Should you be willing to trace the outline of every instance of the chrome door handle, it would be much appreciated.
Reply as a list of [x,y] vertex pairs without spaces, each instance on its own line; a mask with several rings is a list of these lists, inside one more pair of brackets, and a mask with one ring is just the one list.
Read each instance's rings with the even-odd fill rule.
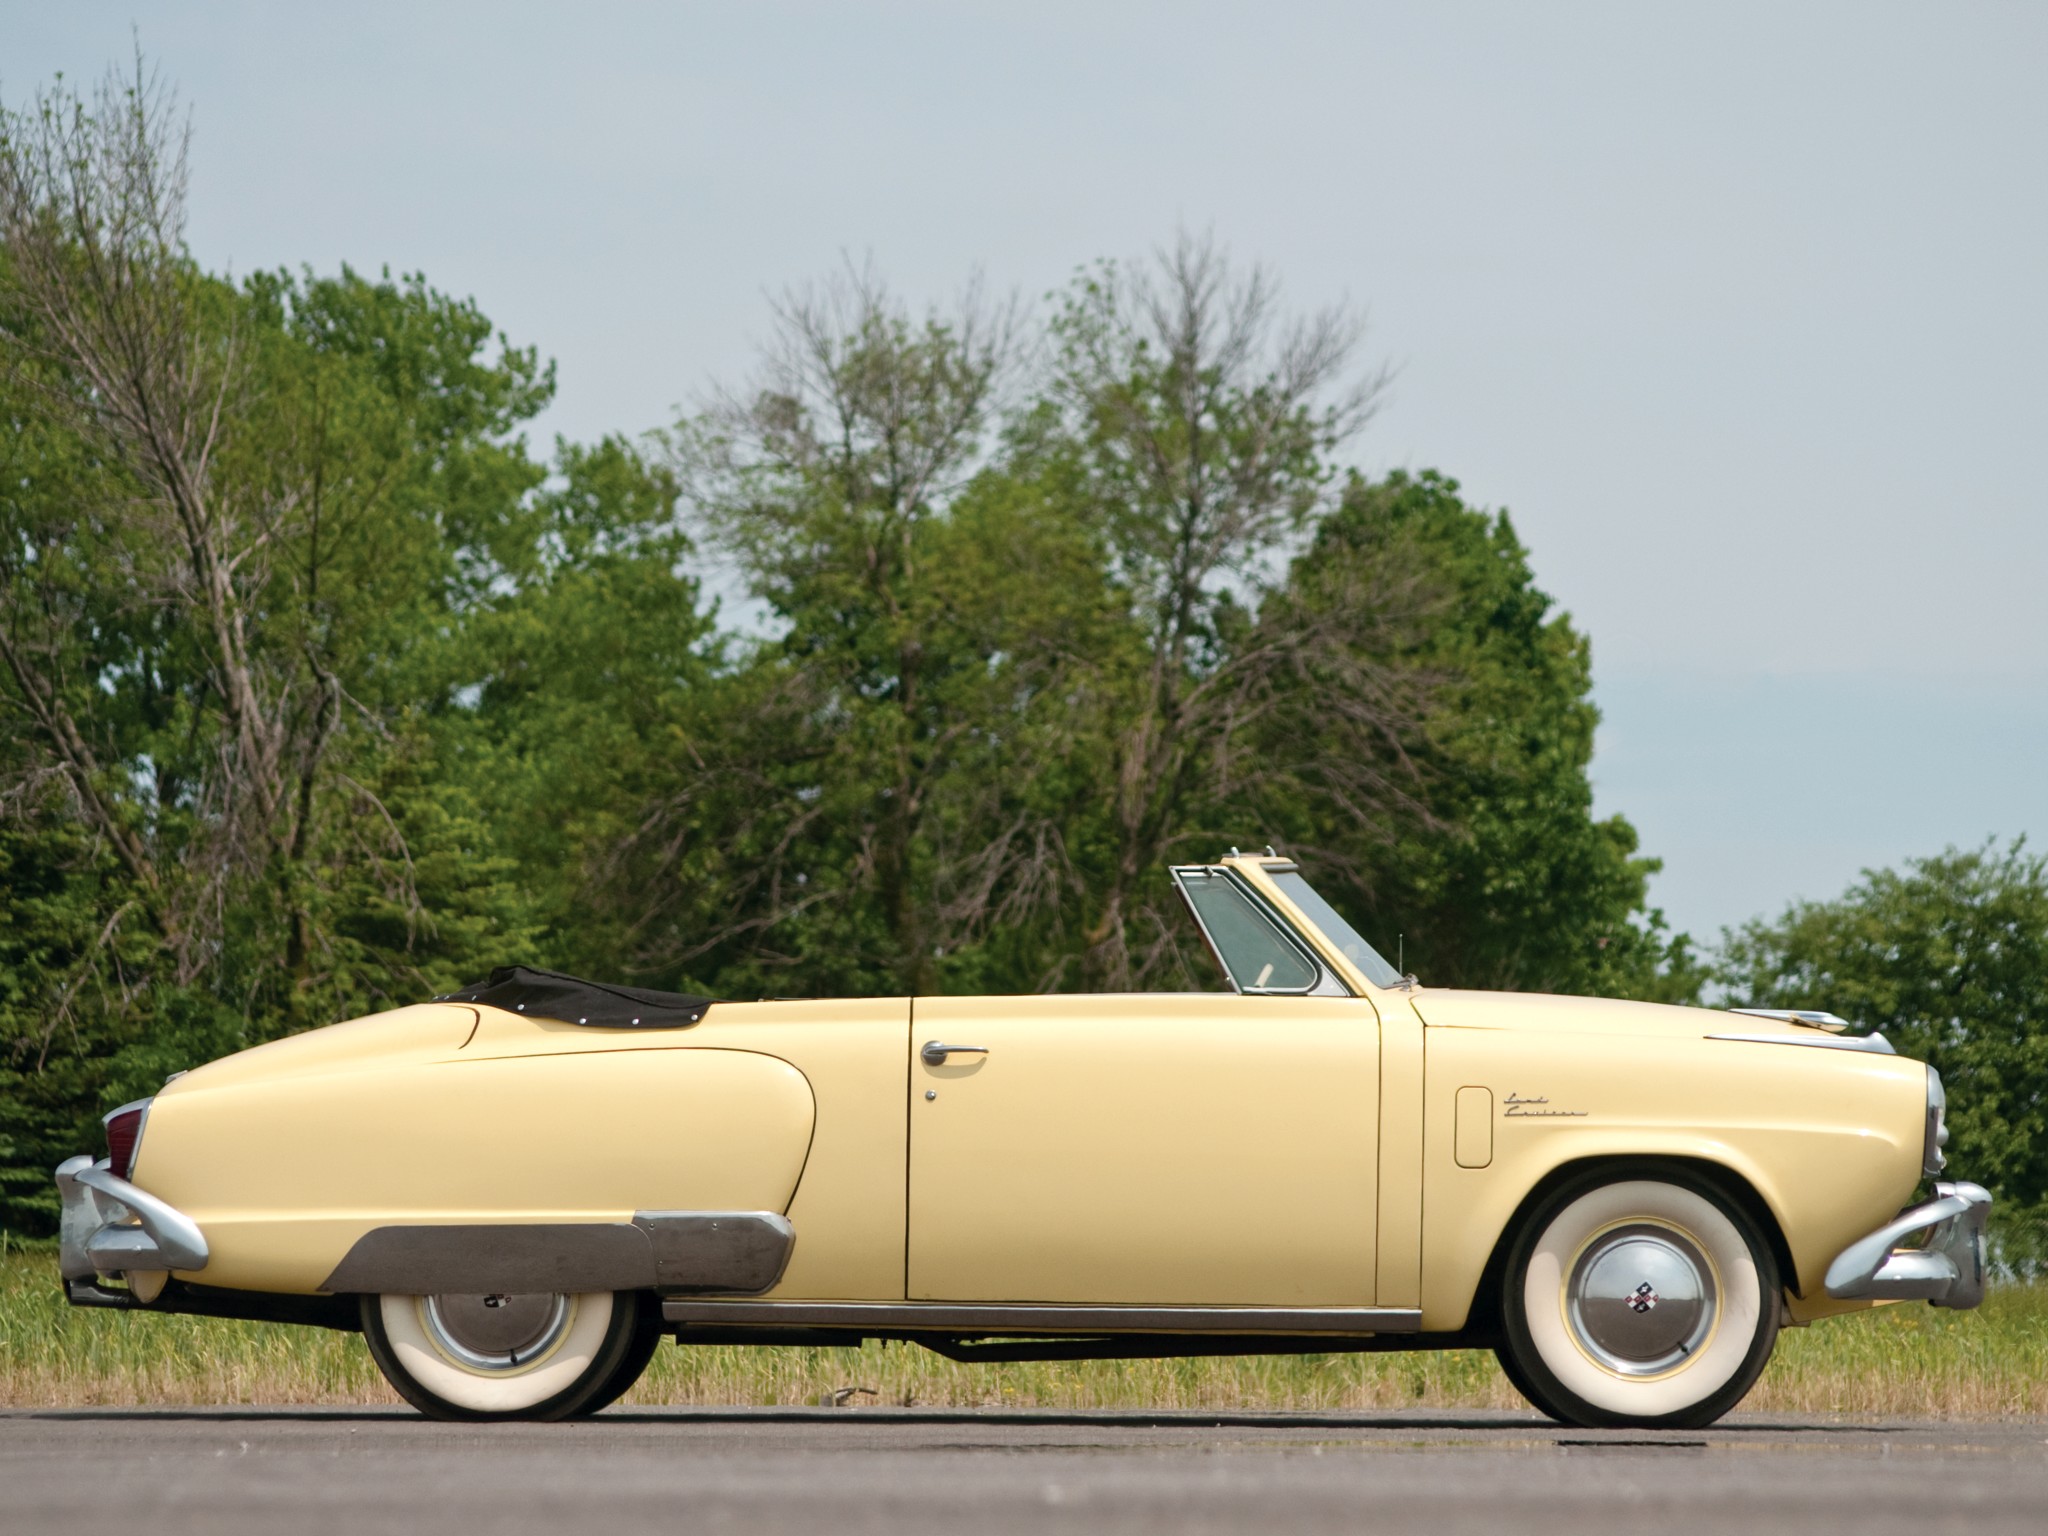
[[933,1040],[925,1043],[919,1053],[922,1060],[929,1066],[944,1066],[950,1053],[972,1053],[988,1055],[990,1048],[976,1045],[955,1045]]

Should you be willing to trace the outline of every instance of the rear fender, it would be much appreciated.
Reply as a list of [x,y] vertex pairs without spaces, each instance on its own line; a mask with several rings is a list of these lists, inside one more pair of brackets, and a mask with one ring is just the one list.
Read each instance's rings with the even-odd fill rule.
[[639,1213],[786,1213],[806,1162],[817,1113],[809,1082],[789,1061],[744,1049],[650,1047],[529,1056],[466,1057],[456,1048],[439,1057],[318,1074],[242,1077],[209,1089],[197,1073],[158,1097],[147,1136],[147,1187],[197,1220],[212,1249],[208,1284],[305,1294],[321,1289],[356,1243],[376,1228],[554,1225],[632,1226]]

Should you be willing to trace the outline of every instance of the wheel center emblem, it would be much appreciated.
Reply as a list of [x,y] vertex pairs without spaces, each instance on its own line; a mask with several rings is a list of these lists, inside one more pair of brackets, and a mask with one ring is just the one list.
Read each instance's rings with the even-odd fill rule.
[[1628,1301],[1630,1308],[1638,1314],[1647,1313],[1658,1305],[1660,1298],[1649,1282],[1645,1281],[1638,1286]]

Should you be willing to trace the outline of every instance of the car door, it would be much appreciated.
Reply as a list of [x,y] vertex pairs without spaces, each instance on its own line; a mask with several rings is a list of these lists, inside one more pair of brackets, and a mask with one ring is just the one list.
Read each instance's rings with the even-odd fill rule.
[[1204,886],[1197,910],[1242,993],[917,999],[912,1007],[907,1292],[910,1299],[1153,1305],[1369,1305],[1374,1304],[1379,1030],[1371,1002],[1347,996],[1247,887]]

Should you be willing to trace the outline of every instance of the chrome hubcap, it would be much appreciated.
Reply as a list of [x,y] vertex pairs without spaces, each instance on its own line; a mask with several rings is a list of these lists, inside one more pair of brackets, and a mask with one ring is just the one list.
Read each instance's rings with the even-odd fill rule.
[[558,1294],[431,1295],[422,1298],[421,1313],[426,1330],[436,1346],[454,1360],[476,1371],[507,1372],[524,1368],[549,1352],[567,1330],[570,1317],[570,1297]]
[[1601,1234],[1580,1256],[1567,1282],[1567,1314],[1578,1343],[1597,1363],[1624,1377],[1655,1375],[1682,1365],[1705,1341],[1713,1328],[1718,1302],[1710,1263],[1692,1240],[1666,1227],[1637,1223]]

